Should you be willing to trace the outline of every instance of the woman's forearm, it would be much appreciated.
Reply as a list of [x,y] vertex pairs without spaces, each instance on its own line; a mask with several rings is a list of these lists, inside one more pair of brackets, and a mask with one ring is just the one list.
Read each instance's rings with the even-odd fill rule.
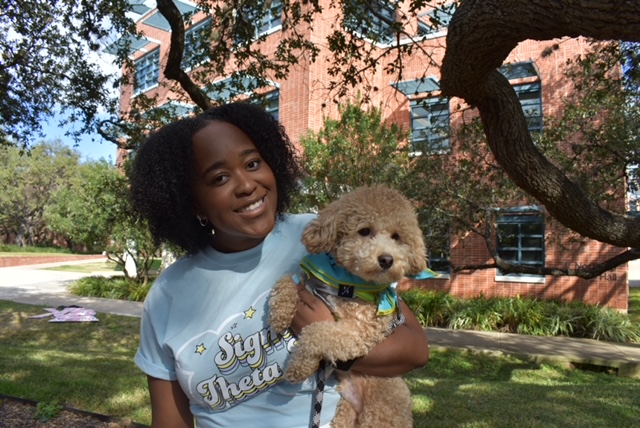
[[368,375],[386,377],[398,376],[425,365],[429,358],[429,348],[426,333],[406,304],[401,301],[401,306],[405,319],[405,323],[397,327],[395,331],[382,342],[373,348],[367,355],[356,360],[351,367],[351,370],[355,370]]

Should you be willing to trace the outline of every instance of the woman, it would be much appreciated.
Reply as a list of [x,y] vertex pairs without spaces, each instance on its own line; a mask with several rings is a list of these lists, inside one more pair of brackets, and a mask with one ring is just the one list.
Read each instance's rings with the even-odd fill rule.
[[[192,119],[183,119],[162,128],[150,136],[135,157],[131,183],[132,200],[139,213],[148,220],[155,239],[181,247],[187,254],[164,271],[156,281],[146,300],[141,331],[141,344],[134,361],[148,375],[152,409],[152,427],[194,427],[194,416],[198,427],[306,427],[311,419],[315,380],[310,378],[302,384],[290,384],[281,379],[294,338],[291,334],[277,336],[267,325],[267,299],[271,288],[282,275],[298,271],[305,250],[300,241],[302,231],[312,215],[285,215],[300,174],[294,148],[284,130],[271,115],[261,108],[247,103],[233,103],[211,109]],[[427,363],[428,345],[421,326],[405,305],[406,322],[366,356],[352,363],[351,369],[378,376],[397,376]],[[299,291],[302,302],[291,327],[294,335],[311,322],[332,319],[332,313],[316,298],[301,287]],[[336,378],[330,377],[325,388],[321,425],[329,427],[339,396],[335,390]]]

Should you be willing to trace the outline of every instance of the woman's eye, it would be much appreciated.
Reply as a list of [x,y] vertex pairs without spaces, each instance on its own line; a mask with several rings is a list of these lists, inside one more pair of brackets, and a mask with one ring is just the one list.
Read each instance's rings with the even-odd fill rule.
[[257,169],[260,165],[262,160],[256,159],[251,161],[247,164],[248,169],[253,170]]
[[358,229],[358,234],[364,237],[369,236],[371,232],[372,231],[368,228],[363,228],[359,230]]
[[220,175],[216,176],[211,180],[211,184],[214,185],[220,185],[225,183],[228,181],[229,177],[225,175]]
[[398,233],[395,233],[391,236],[393,240],[398,241],[400,240],[400,237]]

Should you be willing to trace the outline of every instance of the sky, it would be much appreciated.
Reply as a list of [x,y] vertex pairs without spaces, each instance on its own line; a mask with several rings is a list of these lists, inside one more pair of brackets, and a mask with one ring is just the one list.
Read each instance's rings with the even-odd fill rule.
[[[92,160],[96,161],[103,158],[113,165],[116,159],[116,146],[112,143],[102,139],[98,134],[84,135],[76,147],[72,138],[64,135],[66,129],[58,127],[59,118],[51,118],[48,123],[43,124],[43,132],[45,135],[44,140],[48,141],[52,140],[59,139],[66,145],[73,148],[80,153],[82,162]],[[91,141],[93,137],[97,141]]]

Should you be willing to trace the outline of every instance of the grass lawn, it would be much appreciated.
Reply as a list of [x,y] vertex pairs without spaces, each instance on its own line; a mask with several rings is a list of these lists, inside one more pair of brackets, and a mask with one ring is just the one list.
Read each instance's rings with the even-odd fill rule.
[[431,360],[425,368],[414,371],[405,377],[410,386],[414,403],[414,427],[514,428],[623,427],[637,426],[640,419],[640,380],[593,372],[561,369],[556,367],[526,362],[510,357],[497,357],[454,351],[432,352]]
[[[514,427],[635,427],[640,417],[640,380],[601,373],[565,369],[523,361],[510,357],[499,357],[459,351],[434,351],[427,367],[412,372],[405,377],[410,386],[414,401],[415,427],[509,428]],[[117,417],[126,418],[145,424],[150,424],[150,410],[145,376],[134,366],[133,359],[138,342],[139,319],[98,313],[99,323],[48,323],[46,319],[30,319],[26,317],[43,313],[41,307],[0,301],[0,393],[45,402],[57,401],[76,408]]]
[[[45,269],[49,270],[73,272],[89,273],[97,271],[123,271],[115,262],[109,261],[105,262],[85,263],[64,265],[51,267]],[[159,259],[153,259],[150,269],[152,271],[157,271],[160,267],[162,260],[158,258]]]
[[150,424],[150,413],[146,377],[132,362],[139,340],[139,319],[106,314],[96,314],[100,322],[84,323],[50,323],[45,319],[30,319],[26,317],[44,313],[41,307],[0,301],[0,393],[42,402],[56,401],[72,407],[115,417],[125,417],[141,423]]
[[85,263],[69,265],[64,265],[46,268],[45,270],[47,270],[87,273],[104,271],[107,272],[120,271],[120,269],[115,262],[109,261],[105,262]]

